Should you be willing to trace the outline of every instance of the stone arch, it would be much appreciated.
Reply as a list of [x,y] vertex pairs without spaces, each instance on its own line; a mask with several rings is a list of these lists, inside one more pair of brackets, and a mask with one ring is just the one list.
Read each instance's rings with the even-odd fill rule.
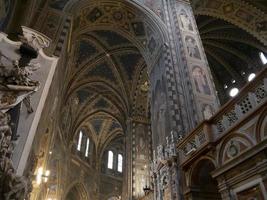
[[65,194],[64,200],[90,200],[89,195],[88,197],[88,193],[85,188],[83,184],[78,182],[74,182],[76,183],[71,184],[66,191],[68,191]]
[[235,157],[238,156],[248,149],[254,145],[254,142],[249,138],[243,134],[239,133],[233,133],[231,134],[223,140],[219,146],[218,151],[217,158],[219,166],[221,166],[231,160]]
[[256,131],[255,136],[258,143],[266,139],[267,139],[267,108],[265,108],[262,113],[261,113],[256,125]]
[[195,14],[198,15],[205,15],[213,17],[222,19],[235,25],[241,28],[252,35],[265,45],[267,45],[267,27],[265,27],[266,21],[267,14],[256,8],[240,0],[229,0],[225,1],[225,0],[214,1],[197,1],[194,6]]
[[196,161],[191,167],[188,173],[188,185],[191,186],[192,184],[193,173],[201,161],[206,160],[212,163],[214,165],[215,169],[218,165],[215,159],[216,158],[214,158],[210,156],[206,155],[204,156],[203,156]]
[[192,199],[205,199],[209,200],[210,199],[217,200],[221,199],[221,197],[218,189],[218,185],[217,181],[213,178],[211,174],[216,168],[215,164],[214,166],[214,161],[208,158],[203,158],[198,161],[193,169],[192,168],[192,173],[190,177],[190,185],[191,195]]

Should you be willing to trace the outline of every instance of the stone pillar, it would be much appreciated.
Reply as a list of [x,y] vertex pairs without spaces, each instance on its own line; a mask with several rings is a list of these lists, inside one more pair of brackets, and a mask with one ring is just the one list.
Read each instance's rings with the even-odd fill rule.
[[151,94],[151,115],[153,138],[153,146],[155,150],[158,144],[165,144],[165,138],[169,135],[171,131],[175,131],[180,135],[184,135],[189,132],[200,122],[204,119],[208,119],[217,110],[219,102],[218,101],[215,88],[200,37],[192,9],[189,2],[185,0],[167,0],[163,2],[163,18],[168,30],[169,39],[162,48],[162,52],[157,63],[150,72]]
[[132,151],[132,179],[133,197],[134,199],[139,198],[145,195],[144,191],[143,189],[150,186],[150,163],[152,159],[151,158],[151,141],[150,124],[149,124],[144,120],[140,120],[134,119],[132,122],[132,141],[131,139],[132,145],[131,143]]
[[133,119],[129,118],[126,123],[127,127],[126,128],[126,134],[125,132],[126,138],[126,142],[125,157],[125,161],[126,161],[124,165],[125,172],[123,182],[123,186],[122,191],[123,191],[122,195],[122,199],[131,200],[132,200],[132,161],[132,120]]
[[193,110],[192,111],[195,118],[191,120],[194,120],[197,124],[204,119],[209,119],[214,113],[218,108],[219,104],[214,83],[212,78],[210,69],[207,60],[200,36],[194,15],[192,8],[190,4],[189,0],[169,0],[167,6],[169,11],[170,21],[172,32],[176,47],[176,52],[178,57],[178,67],[183,68],[182,72],[185,84],[185,92],[189,93],[189,98],[191,102]]

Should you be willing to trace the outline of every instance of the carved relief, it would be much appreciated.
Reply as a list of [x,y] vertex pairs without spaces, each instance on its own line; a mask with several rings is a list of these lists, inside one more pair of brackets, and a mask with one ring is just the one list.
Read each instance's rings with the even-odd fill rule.
[[223,164],[231,160],[235,157],[239,155],[251,146],[249,142],[243,138],[240,137],[236,137],[227,142],[223,149],[222,160],[222,164]]
[[30,180],[28,178],[16,176],[16,173],[11,160],[12,155],[14,147],[14,141],[12,141],[12,133],[11,129],[9,125],[10,121],[10,116],[7,114],[0,111],[0,175],[1,173],[0,180],[0,199],[10,200],[12,199],[16,200],[20,199],[24,199],[28,200],[29,198],[29,192],[30,194],[32,188]]
[[192,74],[196,90],[198,93],[207,95],[211,95],[211,91],[208,80],[207,76],[205,72],[202,68],[198,66],[194,66],[192,70]]
[[187,50],[189,56],[196,59],[201,59],[199,48],[195,39],[191,36],[186,36],[185,39]]

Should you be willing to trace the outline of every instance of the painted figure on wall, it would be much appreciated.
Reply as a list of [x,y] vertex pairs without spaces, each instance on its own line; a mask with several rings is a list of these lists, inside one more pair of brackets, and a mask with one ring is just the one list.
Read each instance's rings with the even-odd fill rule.
[[197,92],[203,94],[207,95],[211,95],[211,91],[208,81],[207,77],[203,69],[198,66],[195,66],[193,69],[192,73],[195,85]]
[[194,38],[190,36],[186,36],[185,40],[187,48],[188,53],[190,57],[194,58],[201,59],[200,52],[196,42]]
[[182,10],[180,16],[182,27],[184,29],[188,31],[193,31],[193,27],[191,21],[189,17],[186,13],[185,10]]
[[206,120],[210,119],[214,113],[212,106],[208,104],[204,104],[202,108],[203,118]]

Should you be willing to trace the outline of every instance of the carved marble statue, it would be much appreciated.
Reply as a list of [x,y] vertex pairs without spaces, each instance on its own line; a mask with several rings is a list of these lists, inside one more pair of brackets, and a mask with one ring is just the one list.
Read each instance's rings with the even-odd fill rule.
[[14,146],[13,144],[12,137],[12,132],[10,126],[8,125],[10,121],[10,116],[6,113],[4,113],[0,111],[0,189],[0,199],[9,200],[20,200],[29,199],[27,198],[29,191],[30,193],[31,184],[29,180],[23,177],[19,177],[15,175],[15,171],[12,163],[11,158]]
[[[29,95],[38,90],[39,86],[39,82],[31,79],[30,76],[40,67],[37,65],[29,64],[24,67],[19,66],[19,60],[11,60],[0,51],[0,106],[0,110],[6,112],[11,108],[15,106],[22,101],[24,102],[29,112],[33,110],[30,106],[30,102]],[[4,59],[8,60],[13,64],[7,65],[3,65],[2,60]]]
[[12,135],[12,131],[10,125],[10,117],[7,111],[13,108],[21,102],[25,103],[28,112],[33,112],[30,103],[30,95],[37,91],[39,88],[40,83],[31,78],[32,74],[39,68],[39,64],[32,64],[30,60],[38,56],[37,50],[39,51],[41,47],[45,47],[48,41],[46,38],[42,39],[42,36],[38,36],[38,34],[34,34],[33,30],[23,27],[24,35],[23,41],[16,51],[21,55],[15,55],[19,58],[10,58],[10,54],[9,49],[1,49],[0,54],[0,200],[28,200],[32,188],[31,183],[31,174],[28,174],[27,177],[23,177],[17,176],[11,160],[12,155],[14,148],[14,141],[16,138]]

